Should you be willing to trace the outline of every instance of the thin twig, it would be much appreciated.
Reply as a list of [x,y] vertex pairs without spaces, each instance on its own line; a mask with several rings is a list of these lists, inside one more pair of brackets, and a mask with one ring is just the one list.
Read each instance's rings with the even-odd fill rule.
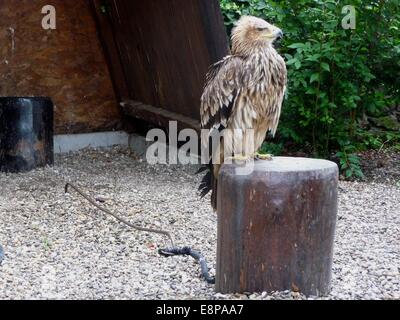
[[390,139],[389,139],[384,142],[382,144],[378,151],[378,153],[380,153],[385,145],[386,144],[392,140]]
[[84,198],[94,206],[105,213],[113,217],[120,222],[136,230],[146,232],[160,234],[165,236],[168,237],[171,243],[172,247],[175,247],[174,241],[172,235],[168,232],[163,230],[146,228],[133,224],[126,220],[122,218],[105,208],[104,208],[99,205],[93,200],[88,196],[85,194],[78,188],[72,184],[68,182],[65,186],[65,193],[69,193],[68,192],[69,187],[73,189]]

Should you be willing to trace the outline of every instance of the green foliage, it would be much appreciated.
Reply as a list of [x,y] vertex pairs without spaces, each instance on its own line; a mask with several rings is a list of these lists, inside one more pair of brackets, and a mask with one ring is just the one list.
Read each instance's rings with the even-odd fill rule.
[[270,154],[276,156],[278,156],[283,153],[284,147],[282,143],[273,143],[265,141],[259,150],[258,152],[261,154]]
[[361,151],[373,149],[382,149],[386,146],[391,146],[395,149],[400,148],[400,132],[383,131],[377,132],[379,131],[366,131],[362,129],[357,129],[356,135],[357,141],[355,144],[357,150]]
[[[283,109],[279,132],[280,143],[289,143],[314,155],[327,157],[333,152],[339,151],[338,155],[346,176],[362,176],[357,159],[353,154],[357,150],[372,148],[380,148],[387,139],[373,133],[366,133],[360,128],[359,120],[367,115],[375,116],[382,114],[384,109],[400,103],[400,32],[400,0],[373,0],[369,1],[355,0],[300,0],[296,1],[282,0],[220,0],[229,33],[238,18],[242,15],[252,15],[261,17],[283,29],[286,36],[279,51],[285,58],[288,68],[288,90]],[[344,30],[342,26],[342,8],[346,5],[354,5],[357,12],[355,30]],[[391,143],[398,143],[399,136],[391,138]]]
[[364,178],[364,174],[362,172],[360,160],[358,156],[356,154],[352,153],[355,149],[351,146],[346,146],[343,150],[336,153],[336,155],[339,160],[340,168],[344,175],[345,175],[346,179],[357,178],[362,179]]

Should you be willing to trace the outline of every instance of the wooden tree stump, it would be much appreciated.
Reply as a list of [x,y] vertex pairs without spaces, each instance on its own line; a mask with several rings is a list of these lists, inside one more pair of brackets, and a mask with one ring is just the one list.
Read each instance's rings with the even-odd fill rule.
[[324,160],[300,158],[275,157],[270,161],[254,161],[254,171],[246,176],[238,174],[239,164],[224,165],[220,172],[218,192],[218,237],[216,283],[216,291],[224,293],[243,292],[281,291],[288,290],[299,291],[307,295],[323,296],[329,293],[330,287],[334,236],[337,212],[337,196],[338,168],[335,163]]

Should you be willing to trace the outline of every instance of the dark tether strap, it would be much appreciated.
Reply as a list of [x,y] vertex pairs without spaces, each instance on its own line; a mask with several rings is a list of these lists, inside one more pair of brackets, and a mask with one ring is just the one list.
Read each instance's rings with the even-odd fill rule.
[[188,255],[190,256],[200,263],[201,271],[202,275],[209,284],[215,284],[215,278],[210,276],[209,271],[207,264],[207,262],[203,256],[198,252],[193,250],[189,247],[183,247],[181,248],[175,247],[171,248],[160,249],[159,251],[158,251],[161,256],[167,257],[181,255]]

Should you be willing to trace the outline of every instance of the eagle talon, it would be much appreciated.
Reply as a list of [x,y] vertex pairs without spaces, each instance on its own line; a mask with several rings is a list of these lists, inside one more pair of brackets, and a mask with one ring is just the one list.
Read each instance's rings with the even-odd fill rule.
[[270,161],[273,160],[273,156],[270,154],[265,154],[255,153],[255,159],[260,160],[266,160]]

